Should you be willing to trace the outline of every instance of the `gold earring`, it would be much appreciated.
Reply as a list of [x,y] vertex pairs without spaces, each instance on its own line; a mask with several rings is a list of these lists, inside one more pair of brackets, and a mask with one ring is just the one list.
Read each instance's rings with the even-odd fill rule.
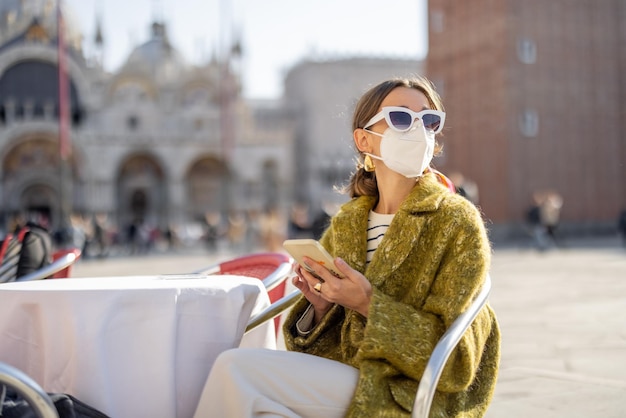
[[370,155],[365,155],[363,165],[365,171],[368,172],[374,172],[375,170],[375,164],[373,160]]

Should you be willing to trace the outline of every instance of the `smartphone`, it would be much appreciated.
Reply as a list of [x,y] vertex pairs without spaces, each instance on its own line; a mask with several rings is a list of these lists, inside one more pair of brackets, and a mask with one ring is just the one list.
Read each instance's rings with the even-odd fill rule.
[[314,273],[310,267],[303,261],[303,257],[306,256],[314,260],[328,269],[333,274],[338,277],[342,277],[334,263],[334,259],[319,242],[313,239],[291,239],[283,242],[283,246],[285,249],[296,261],[299,264],[310,272]]

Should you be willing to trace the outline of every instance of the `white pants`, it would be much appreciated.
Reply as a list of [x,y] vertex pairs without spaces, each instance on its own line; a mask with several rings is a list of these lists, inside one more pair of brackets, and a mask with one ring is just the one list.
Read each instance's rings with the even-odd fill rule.
[[358,370],[352,367],[339,362],[311,355],[280,350],[238,348],[225,351],[219,355],[213,366],[196,411],[195,418],[201,418],[294,417],[343,417],[351,401],[358,380]]

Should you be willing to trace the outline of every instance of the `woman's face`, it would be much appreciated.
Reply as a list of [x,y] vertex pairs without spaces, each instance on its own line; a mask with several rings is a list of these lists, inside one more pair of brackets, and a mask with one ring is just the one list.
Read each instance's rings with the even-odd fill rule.
[[[382,102],[378,112],[384,107],[389,106],[405,107],[415,112],[421,111],[425,109],[430,109],[429,101],[424,93],[416,89],[405,87],[397,87],[390,92]],[[368,134],[364,130],[360,130],[366,134],[355,135],[356,147],[361,151],[376,155],[380,155],[380,146],[382,138],[378,135]],[[382,134],[388,127],[387,122],[383,119],[367,129]]]

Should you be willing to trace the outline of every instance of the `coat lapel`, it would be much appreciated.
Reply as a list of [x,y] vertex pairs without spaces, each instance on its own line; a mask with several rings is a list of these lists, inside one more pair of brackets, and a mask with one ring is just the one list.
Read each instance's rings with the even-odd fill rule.
[[449,191],[439,184],[433,174],[428,174],[421,178],[407,198],[400,207],[365,273],[368,278],[373,285],[380,287],[390,275],[400,267],[419,241],[423,229],[428,227],[428,218],[427,213],[436,210],[445,196]]
[[337,239],[341,244],[336,247],[336,256],[340,257],[356,270],[362,273],[365,273],[367,246],[367,224],[369,211],[373,208],[377,198],[370,196],[363,196],[348,202],[336,216],[337,229],[338,233]]

